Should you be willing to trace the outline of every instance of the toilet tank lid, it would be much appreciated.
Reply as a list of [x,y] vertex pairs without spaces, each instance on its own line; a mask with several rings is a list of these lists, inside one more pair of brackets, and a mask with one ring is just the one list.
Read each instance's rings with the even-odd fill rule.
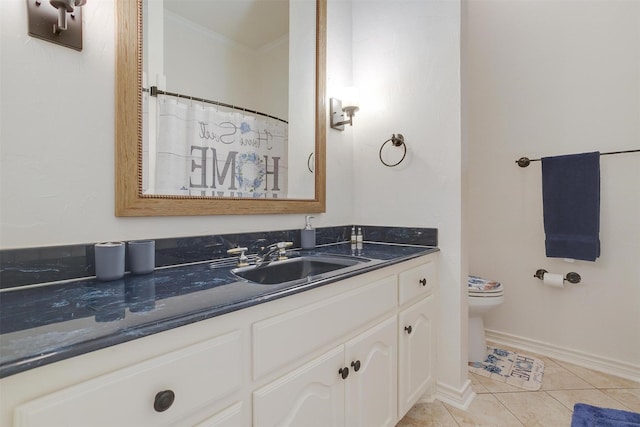
[[502,285],[498,282],[493,280],[486,279],[476,276],[469,275],[468,278],[468,284],[469,290],[474,291],[486,292],[487,291],[495,291],[501,289]]

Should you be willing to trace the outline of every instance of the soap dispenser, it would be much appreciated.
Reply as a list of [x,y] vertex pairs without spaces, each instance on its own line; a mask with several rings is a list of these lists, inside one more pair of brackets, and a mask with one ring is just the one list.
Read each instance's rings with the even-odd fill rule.
[[307,215],[305,218],[305,228],[301,230],[301,249],[311,249],[315,248],[316,241],[316,237],[315,230],[311,224],[311,219],[315,217]]

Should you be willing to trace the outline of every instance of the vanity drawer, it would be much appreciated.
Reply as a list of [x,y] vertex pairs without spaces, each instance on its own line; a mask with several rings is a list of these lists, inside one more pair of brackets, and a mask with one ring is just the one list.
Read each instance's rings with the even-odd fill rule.
[[[171,424],[204,407],[240,389],[243,379],[242,332],[236,331],[160,356],[61,390],[18,406],[15,411],[15,425],[19,427],[85,426],[161,426]],[[171,393],[174,397],[173,403],[165,410],[161,411],[171,399]]]
[[426,263],[406,271],[399,274],[399,303],[402,305],[418,297],[423,297],[432,293],[437,280],[437,268],[434,259],[429,259]]
[[253,378],[258,379],[269,373],[286,366],[293,366],[304,360],[311,353],[335,342],[343,336],[377,319],[397,306],[397,279],[394,275],[322,301],[253,324]]

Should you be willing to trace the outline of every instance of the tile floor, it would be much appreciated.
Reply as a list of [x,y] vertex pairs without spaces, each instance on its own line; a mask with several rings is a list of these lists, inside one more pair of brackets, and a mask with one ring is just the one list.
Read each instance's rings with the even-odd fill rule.
[[[518,388],[474,374],[469,374],[476,396],[467,411],[460,410],[438,401],[431,403],[417,403],[395,427],[415,427],[438,426],[446,427],[473,426],[511,427],[512,426],[569,427],[571,423],[572,410],[575,403],[584,403],[596,406],[640,412],[640,383],[620,378],[529,352],[521,351],[521,353],[543,359],[545,366],[542,385],[539,391],[533,392]],[[509,347],[498,345],[496,347],[509,349]]]

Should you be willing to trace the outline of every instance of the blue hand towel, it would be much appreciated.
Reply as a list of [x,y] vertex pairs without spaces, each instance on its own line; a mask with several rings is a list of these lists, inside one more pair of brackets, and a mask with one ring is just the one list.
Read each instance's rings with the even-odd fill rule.
[[568,258],[591,261],[595,261],[600,254],[599,227],[600,201],[600,169],[599,164],[600,152],[593,152],[580,154],[542,158],[542,183],[544,227],[546,235],[545,245],[547,257]]

